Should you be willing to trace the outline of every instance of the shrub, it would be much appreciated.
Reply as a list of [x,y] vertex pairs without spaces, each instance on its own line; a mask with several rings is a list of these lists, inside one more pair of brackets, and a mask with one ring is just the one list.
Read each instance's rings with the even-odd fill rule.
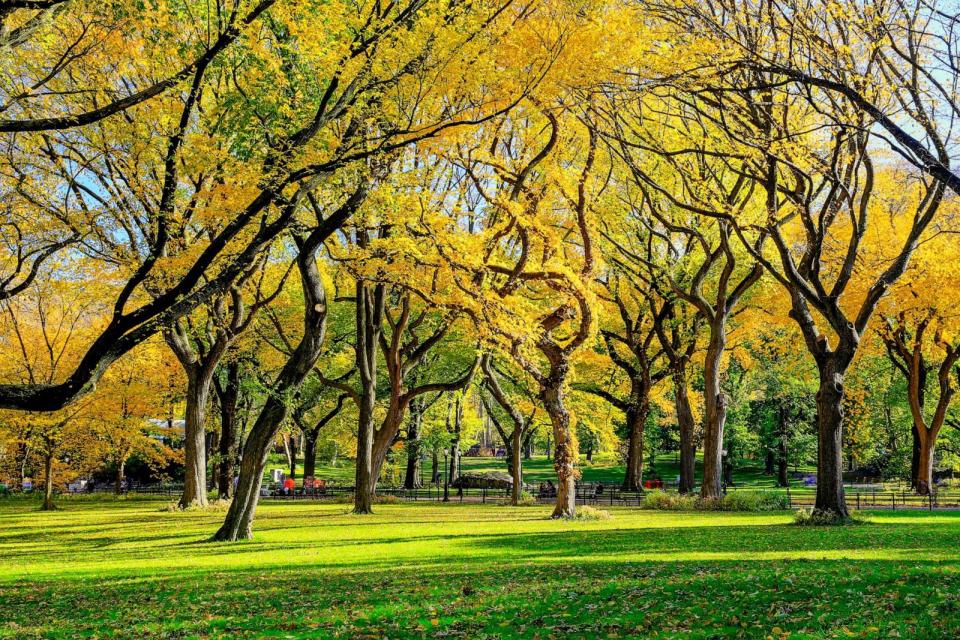
[[661,490],[654,490],[646,493],[644,496],[643,508],[654,510],[691,510],[695,509],[697,500],[695,496],[675,493],[668,493]]
[[232,501],[225,499],[210,500],[206,506],[190,505],[185,508],[181,508],[178,502],[171,503],[160,509],[160,511],[167,512],[227,512]]
[[784,510],[790,507],[787,497],[783,494],[771,492],[753,492],[737,491],[715,499],[705,499],[690,495],[684,495],[656,490],[645,493],[643,508],[648,509],[677,511],[682,510],[756,512]]
[[839,517],[838,514],[832,511],[799,509],[794,516],[794,524],[798,526],[837,526],[861,524],[865,524],[870,521],[864,516],[855,512],[846,518]]
[[584,504],[576,509],[573,519],[578,520],[583,520],[587,521],[594,520],[607,520],[611,518],[611,514],[607,511],[595,508]]
[[789,502],[786,495],[774,492],[750,492],[737,491],[729,493],[718,501],[719,504],[717,510],[745,512],[757,512],[783,510],[789,509]]

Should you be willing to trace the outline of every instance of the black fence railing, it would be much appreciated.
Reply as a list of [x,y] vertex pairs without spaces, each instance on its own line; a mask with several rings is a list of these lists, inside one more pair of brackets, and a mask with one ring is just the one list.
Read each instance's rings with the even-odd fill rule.
[[[889,488],[882,485],[853,485],[845,489],[847,505],[852,509],[926,509],[960,509],[960,489],[942,488],[927,495],[916,494],[905,487]],[[506,501],[510,496],[510,489],[498,487],[476,488],[457,488],[435,483],[414,489],[391,486],[378,487],[377,496],[406,501],[497,503]],[[625,491],[619,483],[599,482],[578,482],[576,486],[576,503],[599,506],[642,507],[649,490]],[[264,484],[260,498],[268,500],[309,500],[348,501],[354,492],[354,486],[329,483],[322,489],[306,490],[299,486],[291,493],[283,492],[279,486]],[[791,509],[813,508],[816,498],[816,487],[804,485],[796,487],[727,487],[727,492],[776,493],[784,496],[786,506]],[[123,487],[121,493],[126,494],[177,497],[183,490],[183,484],[165,482],[161,483],[131,483]],[[525,493],[539,504],[549,504],[556,499],[555,489],[549,487],[525,485]],[[105,483],[73,493],[78,495],[115,493],[115,485]],[[667,487],[665,492],[676,493],[675,489]]]

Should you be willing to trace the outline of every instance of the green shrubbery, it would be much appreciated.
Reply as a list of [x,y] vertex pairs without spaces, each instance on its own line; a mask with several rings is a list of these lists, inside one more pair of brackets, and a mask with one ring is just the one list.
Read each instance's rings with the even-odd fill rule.
[[679,511],[696,509],[696,504],[697,500],[696,496],[688,494],[669,493],[659,490],[654,490],[646,493],[644,496],[643,508],[655,510],[674,510]]
[[579,520],[608,520],[612,517],[608,511],[602,510],[588,505],[578,506],[572,519]]
[[705,511],[721,511],[758,512],[784,510],[789,508],[789,502],[786,496],[780,493],[735,491],[716,499],[703,499],[694,495],[686,495],[655,490],[645,494],[643,506],[645,509],[678,511],[694,510]]
[[812,510],[800,509],[795,513],[794,520],[794,524],[801,526],[832,526],[841,525],[864,524],[870,522],[866,517],[858,513],[854,512],[847,518],[842,518],[832,511]]

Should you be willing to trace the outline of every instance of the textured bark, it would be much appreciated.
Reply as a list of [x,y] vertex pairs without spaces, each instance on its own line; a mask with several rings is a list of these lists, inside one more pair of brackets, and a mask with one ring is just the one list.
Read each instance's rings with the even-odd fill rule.
[[53,462],[54,456],[51,451],[44,456],[44,497],[41,510],[56,510],[53,498]]
[[844,389],[844,373],[840,371],[832,359],[828,359],[821,365],[820,384],[816,399],[818,412],[818,466],[815,511],[828,512],[841,519],[849,518],[849,514],[845,500],[842,472],[842,434],[844,415],[843,399]]
[[287,466],[290,470],[289,477],[295,479],[297,476],[297,456],[300,448],[298,444],[299,440],[295,434],[288,433],[283,435],[283,451],[287,458]]
[[646,423],[649,413],[649,397],[644,397],[628,408],[625,413],[628,432],[628,443],[625,478],[622,487],[626,491],[641,491],[643,486],[643,470],[644,436]]
[[674,399],[679,429],[680,451],[680,469],[679,492],[685,494],[693,491],[696,483],[695,474],[696,452],[696,446],[694,438],[695,422],[690,403],[687,384],[685,366],[674,369],[673,377]]
[[184,455],[184,490],[179,502],[181,508],[192,506],[204,506],[208,505],[207,492],[207,466],[205,420],[212,376],[203,375],[197,371],[188,373],[188,384],[186,401]]
[[523,487],[522,464],[521,448],[522,446],[522,430],[515,430],[512,435],[508,453],[509,457],[509,465],[512,482],[510,504],[516,507],[519,503]]
[[934,459],[935,439],[929,437],[921,443],[919,459],[918,460],[918,472],[916,488],[917,493],[924,495],[931,493],[933,486],[933,467]]
[[708,499],[716,499],[722,495],[723,440],[727,409],[727,400],[722,388],[722,379],[721,360],[726,342],[726,318],[711,322],[711,333],[705,358],[704,377],[704,399],[705,403],[703,457],[703,480],[701,488],[701,497]]
[[315,475],[316,461],[316,437],[311,434],[304,433],[303,463],[303,478],[311,477]]
[[439,467],[439,455],[436,449],[433,449],[431,457],[431,478],[430,483],[436,485],[440,483],[441,479],[441,475]]
[[917,490],[920,474],[921,440],[919,430],[914,422],[911,426],[911,489]]
[[423,403],[419,397],[411,401],[408,418],[407,431],[405,440],[407,456],[404,483],[404,488],[411,490],[422,487],[421,474],[421,432],[423,413],[422,409]]
[[123,484],[125,477],[125,460],[121,460],[116,463],[115,480],[115,495],[121,495],[123,491]]
[[226,368],[226,379],[223,385],[217,384],[215,387],[219,401],[221,424],[218,453],[220,458],[217,468],[217,481],[218,493],[221,499],[228,499],[233,497],[233,483],[238,445],[238,432],[237,415],[239,396],[240,373],[239,364],[231,361]]
[[370,285],[358,279],[356,286],[356,362],[360,377],[360,388],[358,402],[358,432],[354,504],[353,512],[357,514],[371,514],[377,477],[374,463],[375,417],[377,370],[377,358],[384,307],[385,288],[382,284]]
[[567,368],[564,364],[553,368],[543,387],[541,398],[545,409],[550,418],[554,442],[554,468],[557,475],[557,498],[551,518],[571,518],[575,516],[576,509],[575,500],[575,467],[577,452],[575,436],[570,426],[570,417],[564,401],[563,382],[566,376]]

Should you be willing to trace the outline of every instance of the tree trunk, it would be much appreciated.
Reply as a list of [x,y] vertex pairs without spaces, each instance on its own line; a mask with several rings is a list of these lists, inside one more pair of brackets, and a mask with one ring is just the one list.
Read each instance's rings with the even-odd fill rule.
[[764,475],[773,475],[775,471],[775,455],[773,449],[767,448],[765,456],[764,471]]
[[721,362],[726,340],[725,318],[712,322],[710,339],[707,349],[704,371],[704,393],[705,405],[703,481],[701,489],[701,496],[706,499],[716,499],[722,495],[722,480],[723,438],[727,407],[727,401],[721,387]]
[[41,509],[47,511],[56,509],[53,499],[53,464],[54,454],[51,452],[45,455],[44,462],[44,497]]
[[186,399],[184,457],[184,490],[179,502],[181,508],[192,506],[204,506],[208,504],[207,497],[206,474],[207,469],[206,458],[205,414],[210,390],[211,379],[198,371],[188,372],[188,382]]
[[360,382],[357,455],[355,477],[354,514],[371,514],[375,485],[373,451],[375,434],[374,415],[376,399],[377,361],[385,292],[384,284],[371,286],[358,278],[356,285],[356,308],[355,317],[356,339],[356,361],[360,376]]
[[115,477],[115,495],[121,495],[123,491],[123,485],[125,469],[125,460],[117,461]]
[[516,427],[511,434],[511,440],[508,451],[512,483],[510,504],[516,507],[519,503],[523,488],[522,473],[522,457],[521,453],[523,441],[522,440],[522,430]]
[[644,442],[644,432],[649,410],[649,406],[645,400],[641,399],[629,406],[625,414],[628,432],[628,443],[625,476],[622,487],[624,491],[638,491],[642,490]]
[[779,487],[789,487],[787,446],[785,437],[781,437],[778,447],[777,456],[777,483]]
[[845,500],[842,472],[842,436],[844,413],[843,399],[844,389],[844,372],[839,370],[831,357],[820,364],[820,386],[816,397],[818,413],[818,472],[815,511],[828,512],[841,519],[849,518],[849,514]]
[[931,492],[933,485],[933,467],[935,446],[936,440],[929,433],[925,436],[922,436],[920,446],[920,453],[918,463],[918,472],[916,486],[917,493],[921,495],[927,495]]
[[376,479],[373,473],[373,445],[375,428],[374,424],[375,392],[372,388],[361,393],[361,401],[359,409],[358,428],[358,438],[355,483],[354,514],[367,514],[372,513],[373,496]]
[[915,490],[919,491],[919,485],[921,469],[921,436],[916,424],[914,423],[911,428],[912,440],[911,471],[911,488]]
[[422,487],[421,476],[421,452],[420,433],[422,421],[422,414],[419,409],[420,403],[416,401],[411,402],[408,418],[408,425],[406,437],[406,445],[407,457],[404,481],[404,488],[410,490]]
[[224,523],[212,539],[219,541],[232,541],[252,538],[252,524],[259,497],[265,465],[276,431],[267,427],[274,423],[278,429],[286,413],[285,402],[271,395],[246,440],[240,464],[240,474],[234,497]]
[[321,352],[325,334],[327,308],[324,288],[316,262],[315,252],[325,237],[318,228],[305,240],[296,239],[299,250],[297,261],[304,297],[304,331],[300,341],[278,375],[275,384],[246,439],[240,467],[240,476],[236,494],[222,526],[212,537],[217,541],[231,541],[251,538],[253,521],[268,453],[279,429],[289,414],[288,398],[296,395],[303,381],[313,369]]
[[675,408],[679,427],[680,453],[680,469],[679,492],[685,494],[693,491],[696,482],[695,477],[696,448],[694,440],[695,423],[689,399],[685,369],[677,369],[673,374]]
[[299,449],[297,436],[294,434],[286,434],[283,438],[284,447],[288,462],[289,470],[289,477],[296,480],[298,449]]
[[533,440],[535,431],[531,428],[527,433],[524,440],[523,447],[523,456],[524,460],[528,460],[532,459],[533,451]]
[[431,479],[430,483],[436,485],[440,483],[439,457],[436,449],[433,449],[432,453],[431,462],[432,463],[431,470]]
[[553,438],[555,443],[553,460],[557,478],[557,499],[551,518],[571,518],[575,516],[576,509],[575,500],[576,496],[575,485],[575,466],[578,453],[575,435],[570,427],[570,417],[564,403],[563,384],[567,367],[554,365],[552,373],[544,382],[541,395],[544,407],[551,420]]
[[304,433],[303,464],[303,478],[315,477],[316,459],[316,447],[317,435],[313,433]]
[[223,393],[218,394],[221,414],[221,431],[219,441],[219,462],[217,470],[218,495],[222,499],[232,498],[234,493],[233,480],[235,469],[237,446],[237,406],[239,395],[239,364],[232,362],[228,365],[226,383],[223,388]]

